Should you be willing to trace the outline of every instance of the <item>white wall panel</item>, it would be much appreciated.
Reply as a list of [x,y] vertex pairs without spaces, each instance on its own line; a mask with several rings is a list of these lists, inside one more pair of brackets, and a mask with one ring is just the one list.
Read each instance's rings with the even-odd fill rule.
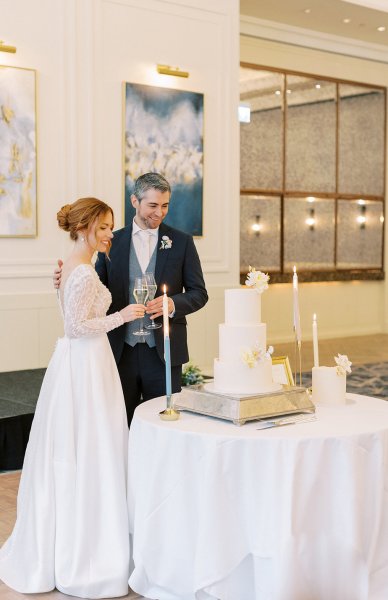
[[[122,118],[122,83],[126,81],[198,91],[205,95],[204,237],[196,241],[209,285],[235,285],[238,281],[238,235],[239,157],[236,109],[238,101],[239,0],[17,0],[0,0],[1,38],[17,47],[16,55],[0,54],[0,64],[32,68],[37,70],[38,159],[38,237],[34,239],[0,239],[0,322],[3,326],[0,341],[0,371],[23,369],[47,365],[56,337],[61,334],[61,322],[52,288],[52,270],[57,258],[66,256],[71,247],[66,235],[57,228],[56,212],[64,204],[86,195],[95,195],[104,199],[114,207],[118,228],[123,221]],[[157,62],[178,65],[190,71],[190,78],[185,80],[157,75],[155,69]],[[200,331],[212,335],[204,314],[197,316],[202,324],[191,332],[195,348],[200,345],[195,332]]]

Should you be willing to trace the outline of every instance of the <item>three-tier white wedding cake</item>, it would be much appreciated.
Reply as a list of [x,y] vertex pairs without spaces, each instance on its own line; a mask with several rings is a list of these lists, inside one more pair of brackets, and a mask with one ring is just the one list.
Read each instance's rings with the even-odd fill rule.
[[225,289],[225,323],[219,324],[219,358],[214,359],[214,379],[213,388],[215,392],[243,395],[269,393],[281,389],[281,385],[274,383],[272,377],[272,347],[267,350],[266,329],[266,324],[261,322],[261,292],[268,287],[268,276],[253,269],[248,276],[247,283],[252,288]]

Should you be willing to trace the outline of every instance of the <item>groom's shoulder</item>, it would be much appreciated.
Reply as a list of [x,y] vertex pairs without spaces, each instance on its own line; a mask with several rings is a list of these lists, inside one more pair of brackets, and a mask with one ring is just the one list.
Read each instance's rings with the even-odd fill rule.
[[186,243],[190,240],[192,240],[192,236],[191,235],[186,233],[179,229],[174,228],[164,223],[162,227],[161,225],[161,231],[162,237],[165,236],[170,237],[176,241]]
[[132,226],[128,225],[124,227],[117,230],[113,231],[114,236],[112,240],[112,244],[119,241],[121,239],[129,234],[131,230],[131,227]]

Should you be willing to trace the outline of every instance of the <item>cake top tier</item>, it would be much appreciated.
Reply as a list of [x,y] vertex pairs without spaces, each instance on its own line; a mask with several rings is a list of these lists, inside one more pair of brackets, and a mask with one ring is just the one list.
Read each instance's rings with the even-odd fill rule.
[[255,289],[239,288],[234,289],[229,289],[225,290],[225,323],[229,325],[249,325],[261,323],[261,296]]

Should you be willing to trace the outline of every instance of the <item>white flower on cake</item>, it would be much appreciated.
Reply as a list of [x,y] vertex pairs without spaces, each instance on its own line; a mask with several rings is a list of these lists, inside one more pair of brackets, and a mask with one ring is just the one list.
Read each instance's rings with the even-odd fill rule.
[[255,271],[257,270],[249,265],[249,270],[245,284],[249,287],[255,288],[258,293],[263,293],[268,287],[269,275],[264,273],[260,271]]
[[264,348],[259,348],[257,344],[251,349],[243,350],[241,354],[242,361],[250,368],[254,368],[258,362],[266,358],[270,358],[273,353],[274,349],[271,345],[266,352]]
[[351,363],[346,355],[337,354],[339,355],[334,357],[337,366],[336,369],[337,375],[344,376],[347,374],[345,373],[351,373],[351,369],[352,361]]

